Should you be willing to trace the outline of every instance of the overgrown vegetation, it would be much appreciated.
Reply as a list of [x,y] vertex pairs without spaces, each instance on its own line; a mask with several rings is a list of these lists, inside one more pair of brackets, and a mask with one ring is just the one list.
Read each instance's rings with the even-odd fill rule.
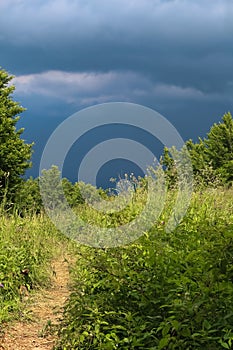
[[[206,138],[203,139],[199,138],[199,142],[195,143],[191,140],[187,140],[186,144],[192,164],[196,184],[200,189],[200,186],[225,185],[231,186],[233,181],[233,120],[230,111],[222,116],[222,121],[217,124],[215,123],[207,134]],[[161,162],[165,167],[168,180],[170,184],[174,185],[177,179],[177,170],[175,166],[173,158],[171,156],[171,150],[165,147]]]
[[45,216],[30,216],[22,218],[16,214],[11,216],[1,213],[0,228],[0,324],[12,318],[19,317],[23,311],[21,302],[24,296],[37,289],[50,283],[51,272],[50,263],[51,259],[58,253],[61,246],[66,244],[65,238],[59,233],[56,230],[50,221]]
[[173,233],[167,234],[163,228],[169,214],[166,210],[162,216],[160,223],[138,241],[126,247],[109,249],[95,249],[82,246],[78,247],[77,265],[73,272],[75,281],[74,290],[66,309],[65,318],[61,332],[61,341],[57,349],[182,349],[231,349],[233,338],[233,266],[232,262],[233,250],[233,215],[232,190],[207,189],[203,192],[194,194],[191,205],[185,219]]
[[[165,149],[161,163],[164,169],[169,189],[165,209],[151,229],[130,245],[119,248],[107,248],[97,249],[78,244],[73,252],[77,258],[77,264],[73,271],[73,292],[66,306],[64,318],[60,331],[60,340],[56,350],[93,349],[158,349],[179,349],[183,350],[200,349],[212,350],[233,348],[233,206],[232,198],[233,164],[233,120],[231,114],[227,112],[219,124],[214,124],[204,140],[200,138],[197,144],[190,140],[185,144],[189,150],[195,178],[195,186],[190,207],[184,219],[171,234],[165,230],[177,193],[177,168],[171,155],[174,150]],[[145,178],[133,183],[134,187],[133,199],[123,210],[101,213],[90,207],[90,203],[98,204],[102,197],[110,202],[115,199],[102,190],[97,191],[91,186],[81,183],[72,184],[66,179],[60,179],[59,169],[55,167],[43,172],[41,179],[23,179],[24,172],[30,165],[31,145],[26,144],[21,138],[23,130],[16,129],[19,114],[23,111],[22,107],[12,99],[13,86],[8,86],[12,78],[5,71],[0,70],[0,259],[0,324],[22,314],[22,293],[28,293],[41,286],[49,284],[49,262],[57,252],[60,246],[67,247],[68,239],[58,232],[44,213],[38,180],[42,183],[49,210],[53,211],[56,204],[60,204],[64,196],[74,212],[78,213],[84,222],[98,226],[94,235],[98,235],[98,227],[116,227],[132,221],[142,211],[147,199],[147,179]],[[82,197],[84,192],[88,201]]]

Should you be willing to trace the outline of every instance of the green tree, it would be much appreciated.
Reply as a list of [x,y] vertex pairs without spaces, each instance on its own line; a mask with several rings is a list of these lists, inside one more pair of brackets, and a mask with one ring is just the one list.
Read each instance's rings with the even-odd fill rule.
[[233,181],[233,120],[230,111],[223,116],[221,123],[215,124],[211,127],[210,131],[207,135],[207,137],[204,141],[205,147],[205,154],[207,159],[212,165],[216,172],[222,176],[223,181],[228,182]]
[[189,153],[191,157],[193,170],[194,174],[198,174],[200,173],[203,168],[204,170],[207,161],[204,150],[205,150],[205,146],[202,139],[200,137],[199,139],[199,143],[193,143],[193,141],[192,140],[188,140],[186,143],[186,145],[189,151]]
[[23,182],[16,194],[15,196],[16,208],[18,212],[20,215],[24,215],[26,213],[38,213],[41,211],[42,207],[42,201],[40,193],[39,183],[39,179],[33,179],[31,176],[30,178]]
[[65,196],[66,199],[70,206],[73,207],[77,206],[78,204],[82,204],[85,202],[83,198],[82,197],[79,186],[79,183],[77,182],[74,184],[71,183],[67,178],[63,178],[62,180],[62,184]]
[[20,138],[24,130],[23,128],[17,130],[16,125],[19,119],[18,115],[25,110],[20,104],[12,99],[12,94],[15,89],[14,85],[8,85],[14,77],[9,75],[6,71],[0,69],[0,201],[4,199],[8,201],[14,201],[16,192],[22,182],[22,176],[30,165],[31,151],[32,144],[26,144],[24,140]]
[[164,147],[163,155],[162,156],[160,160],[160,162],[164,169],[167,182],[169,186],[169,187],[174,186],[177,180],[177,170],[175,166],[174,159],[173,159],[171,154],[171,150],[166,147]]
[[222,183],[228,183],[233,181],[233,120],[230,111],[222,116],[222,121],[213,125],[207,135],[203,140],[199,137],[199,143],[194,143],[190,139],[186,144],[191,156],[194,173],[197,176],[204,176],[207,183],[211,182],[215,179],[220,178]]
[[207,139],[204,139],[205,148],[205,152],[207,160],[210,160],[215,170],[224,166],[228,162],[233,160],[233,120],[229,111],[222,118],[222,122],[215,124],[211,127],[210,131],[207,135]]
[[186,143],[187,148],[189,152],[192,164],[193,172],[195,180],[195,184],[199,187],[205,187],[208,185],[215,185],[219,184],[218,177],[212,165],[210,160],[207,157],[205,151],[206,147],[203,140],[199,137],[199,143],[193,143],[193,141],[189,139]]
[[40,192],[42,197],[43,203],[44,206],[49,210],[53,210],[57,208],[60,209],[64,207],[65,205],[65,197],[62,184],[61,173],[57,166],[53,165],[50,169],[46,170],[46,169],[43,170],[39,179]]

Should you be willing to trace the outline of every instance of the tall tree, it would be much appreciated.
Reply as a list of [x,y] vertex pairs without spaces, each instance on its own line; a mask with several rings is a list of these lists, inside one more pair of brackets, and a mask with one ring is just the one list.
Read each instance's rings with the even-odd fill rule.
[[215,124],[211,127],[210,131],[207,135],[207,139],[204,139],[205,149],[205,154],[207,159],[212,165],[215,170],[224,177],[224,180],[229,181],[233,179],[233,120],[229,111],[222,118],[222,123]]
[[190,140],[186,143],[192,159],[193,169],[195,174],[204,174],[209,175],[206,177],[210,179],[213,177],[209,174],[214,174],[215,176],[219,176],[223,182],[231,182],[233,179],[233,120],[230,111],[222,116],[222,121],[213,125],[207,135],[203,140],[199,137],[199,143],[195,144]]
[[22,181],[22,175],[24,175],[26,169],[30,166],[31,150],[32,144],[27,144],[21,137],[24,130],[23,128],[17,130],[16,125],[19,119],[19,114],[25,110],[20,104],[12,99],[12,94],[15,89],[10,83],[13,78],[4,70],[0,70],[0,202],[5,198],[14,202],[14,195],[16,192],[18,187]]
[[[195,143],[191,140],[186,141],[186,145],[191,159],[193,171],[198,184],[207,185],[213,183],[216,185],[222,183],[233,184],[233,119],[230,112],[224,114],[221,122],[214,124],[205,138],[203,139],[199,137],[199,142]],[[160,163],[165,167],[165,171],[169,184],[173,184],[176,182],[177,176],[175,165],[171,155],[172,148],[168,150],[165,146],[163,155]]]

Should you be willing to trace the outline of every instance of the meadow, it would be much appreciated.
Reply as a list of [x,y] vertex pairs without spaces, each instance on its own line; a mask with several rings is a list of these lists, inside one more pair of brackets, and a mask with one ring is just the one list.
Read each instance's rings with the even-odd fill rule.
[[[172,233],[167,233],[164,228],[170,214],[169,209],[176,193],[170,192],[167,206],[151,230],[136,241],[126,246],[113,248],[93,248],[74,242],[70,245],[68,238],[59,233],[47,217],[43,214],[20,217],[15,214],[1,216],[0,227],[0,325],[14,318],[21,317],[23,312],[21,290],[23,285],[31,293],[50,283],[51,271],[50,263],[61,247],[71,249],[76,262],[71,274],[72,284],[72,293],[65,307],[64,318],[59,331],[59,341],[56,346],[56,350],[90,349],[202,349],[231,349],[233,340],[233,189],[215,188],[207,188],[193,193],[191,204],[184,219]],[[122,215],[105,217],[105,226],[113,225],[135,216],[135,208],[128,207]],[[95,215],[86,205],[80,205],[79,210],[87,222],[100,221],[99,215]]]

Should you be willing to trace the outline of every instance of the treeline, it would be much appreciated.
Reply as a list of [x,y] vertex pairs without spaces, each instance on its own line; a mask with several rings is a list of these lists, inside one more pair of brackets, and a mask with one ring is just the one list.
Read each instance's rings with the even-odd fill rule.
[[[195,181],[197,185],[224,185],[231,186],[233,182],[233,121],[230,111],[224,115],[219,123],[216,123],[212,126],[204,139],[199,137],[199,141],[195,143],[191,140],[186,141],[186,146],[190,156]],[[166,168],[166,174],[170,184],[176,183],[177,178],[177,173],[175,165],[169,149],[165,147],[162,162]]]
[[[12,97],[15,88],[11,83],[12,77],[5,70],[0,70],[0,180],[0,200],[1,208],[9,210],[15,209],[21,212],[32,210],[36,212],[40,211],[42,207],[42,202],[39,187],[39,179],[24,179],[25,171],[32,165],[31,160],[33,144],[27,144],[22,137],[23,129],[17,129],[16,125],[19,119],[19,115],[25,110],[19,103],[14,101]],[[222,120],[218,124],[214,124],[205,138],[201,139],[196,143],[191,140],[186,141],[186,146],[189,152],[193,169],[195,184],[199,186],[231,186],[233,181],[233,120],[230,111],[223,116]],[[73,184],[64,178],[61,181],[64,193],[68,202],[72,206],[82,204],[84,200],[81,193],[84,187],[84,183],[77,183]],[[177,169],[172,155],[172,150],[165,148],[161,161],[166,177],[169,186],[174,186],[177,181]],[[57,168],[54,167],[48,171],[47,175],[52,186],[60,175]],[[95,196],[93,187],[87,184],[84,192],[89,192],[88,197]],[[100,189],[99,192],[102,196],[106,196],[106,192]]]

